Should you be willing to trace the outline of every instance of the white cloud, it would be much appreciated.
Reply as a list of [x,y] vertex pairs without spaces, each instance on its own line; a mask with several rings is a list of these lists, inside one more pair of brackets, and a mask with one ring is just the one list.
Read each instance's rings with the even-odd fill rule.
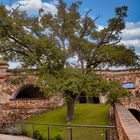
[[104,29],[104,26],[99,25],[95,25],[97,26],[97,31],[100,31]]
[[134,22],[136,23],[132,22],[127,22],[126,25],[126,29],[130,29],[139,28],[140,26],[140,22]]
[[[140,54],[140,22],[128,22],[126,23],[126,27],[122,32],[122,39],[120,43],[125,45],[129,47],[134,47],[136,51],[137,54]],[[97,25],[97,31],[99,31],[103,29],[104,27],[105,26]]]
[[[20,7],[20,10],[24,11],[28,11],[26,12],[30,15],[34,15],[32,16],[38,15],[38,12],[40,8],[43,8],[45,13],[50,12],[53,14],[56,14],[57,12],[57,10],[56,5],[58,4],[57,0],[53,0],[53,1],[49,3],[47,2],[43,2],[40,0],[21,0],[17,1],[18,2],[12,4],[12,8],[16,8],[19,4],[24,5]],[[7,7],[6,5],[7,9],[11,9],[11,7],[7,5]]]
[[10,70],[11,69],[12,69],[16,68],[20,66],[20,63],[18,62],[10,62],[12,61],[8,62]]
[[135,22],[137,23],[132,22],[128,22],[127,24],[126,22],[126,28],[123,30],[122,35],[122,39],[121,43],[125,44],[127,46],[132,46],[137,49],[138,48],[140,48],[140,22]]
[[137,48],[135,47],[140,47],[140,40],[136,39],[132,39],[134,40],[123,40],[120,42],[127,46],[131,46]]
[[136,28],[132,29],[125,29],[123,32],[123,39],[127,40],[134,39],[140,39],[140,28],[134,29]]
[[122,33],[123,33],[123,36],[122,36],[124,40],[131,40],[136,39],[140,39],[140,22],[136,22],[138,23],[126,23],[126,28],[124,29]]

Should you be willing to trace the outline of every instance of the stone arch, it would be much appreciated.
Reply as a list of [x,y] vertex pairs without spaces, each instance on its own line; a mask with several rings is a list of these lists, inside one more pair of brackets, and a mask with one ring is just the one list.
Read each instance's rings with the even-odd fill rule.
[[139,111],[135,109],[128,109],[135,118],[140,122],[140,111]]
[[136,100],[136,98],[133,99],[128,99],[127,102],[123,103],[122,101],[122,103],[125,107],[126,109],[130,110],[131,109],[136,110],[140,112],[140,104],[134,100]]
[[38,98],[36,99],[41,98],[45,98],[44,94],[40,91],[39,87],[35,86],[32,84],[27,84],[29,85],[25,85],[18,87],[20,88],[16,88],[18,89],[12,94],[11,99],[31,99]]
[[36,85],[36,78],[37,80],[36,76],[32,75],[34,76],[26,76],[28,77],[21,82],[17,84],[12,84],[11,82],[12,80],[17,78],[21,76],[17,76],[11,75],[13,76],[9,76],[9,78],[8,78],[3,81],[1,86],[2,92],[7,94],[11,96],[12,95],[14,95],[12,94],[18,91],[16,90],[18,90],[24,86],[25,85]]

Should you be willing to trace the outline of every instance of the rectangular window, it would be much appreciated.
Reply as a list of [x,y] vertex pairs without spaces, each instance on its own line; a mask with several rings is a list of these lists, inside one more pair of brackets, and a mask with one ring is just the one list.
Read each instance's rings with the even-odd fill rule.
[[130,89],[134,89],[135,87],[134,83],[129,83],[131,82],[127,83],[124,83],[122,84],[123,88]]

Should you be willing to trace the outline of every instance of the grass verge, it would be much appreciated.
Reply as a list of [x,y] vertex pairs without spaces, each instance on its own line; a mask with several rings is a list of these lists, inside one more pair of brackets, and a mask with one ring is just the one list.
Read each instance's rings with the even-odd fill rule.
[[[75,114],[74,119],[72,122],[67,122],[66,119],[66,106],[62,107],[44,114],[34,117],[31,118],[23,122],[30,123],[39,123],[46,124],[44,123],[60,124],[70,124],[89,125],[108,125],[110,124],[109,111],[109,105],[101,104],[76,104],[75,110]],[[73,140],[101,140],[105,139],[105,129],[89,128],[73,128]],[[60,126],[51,126],[50,131],[51,140],[68,140],[69,138],[69,128],[64,127]],[[39,140],[47,139],[47,134],[48,136],[47,130],[48,132],[47,126],[39,125],[35,125],[34,129],[35,131],[35,137]],[[25,125],[24,128],[27,134],[28,135],[32,136],[32,126],[30,125]]]

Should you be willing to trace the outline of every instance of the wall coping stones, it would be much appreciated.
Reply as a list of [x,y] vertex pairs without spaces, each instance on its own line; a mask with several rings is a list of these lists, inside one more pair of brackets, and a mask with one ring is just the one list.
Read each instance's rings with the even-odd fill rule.
[[115,104],[115,107],[117,115],[119,118],[120,119],[116,121],[120,121],[120,123],[122,126],[122,131],[123,131],[125,132],[120,132],[127,136],[127,140],[140,140],[140,124],[136,119],[126,108],[119,104]]

